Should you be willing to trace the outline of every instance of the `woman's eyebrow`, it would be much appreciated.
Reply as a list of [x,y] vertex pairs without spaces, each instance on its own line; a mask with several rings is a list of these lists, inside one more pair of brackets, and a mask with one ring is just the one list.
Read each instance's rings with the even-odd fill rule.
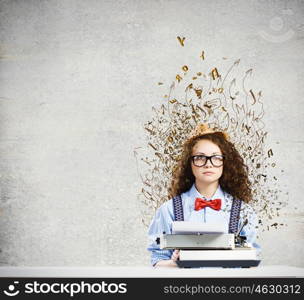
[[[197,152],[196,156],[197,155],[200,154],[207,155],[205,153],[201,152]],[[221,155],[222,154],[218,152],[214,152],[211,154],[217,154]]]

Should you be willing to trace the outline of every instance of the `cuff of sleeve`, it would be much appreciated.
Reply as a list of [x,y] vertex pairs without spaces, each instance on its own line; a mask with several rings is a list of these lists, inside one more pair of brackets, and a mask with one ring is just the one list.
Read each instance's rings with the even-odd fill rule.
[[156,263],[161,260],[167,260],[171,259],[172,254],[173,250],[154,250],[153,252],[152,250],[151,261],[152,266],[155,266]]

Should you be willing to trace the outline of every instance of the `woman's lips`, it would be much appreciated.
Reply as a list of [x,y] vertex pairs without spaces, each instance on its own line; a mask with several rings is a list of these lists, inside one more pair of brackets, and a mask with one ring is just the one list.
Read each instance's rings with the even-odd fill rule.
[[207,171],[209,172],[203,172],[204,175],[211,175],[215,173],[211,172]]

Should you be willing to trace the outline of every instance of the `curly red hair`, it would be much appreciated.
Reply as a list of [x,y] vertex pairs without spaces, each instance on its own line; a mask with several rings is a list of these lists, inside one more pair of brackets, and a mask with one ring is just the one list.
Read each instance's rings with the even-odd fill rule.
[[247,203],[252,200],[252,195],[251,184],[248,177],[248,168],[243,159],[235,147],[234,144],[226,139],[224,134],[220,132],[215,132],[202,135],[196,136],[186,141],[183,146],[181,157],[173,172],[173,177],[168,191],[171,198],[187,191],[191,188],[195,180],[194,176],[191,169],[191,163],[192,149],[199,140],[206,139],[216,144],[221,150],[225,158],[224,160],[223,171],[222,175],[219,180],[220,187],[234,197],[239,199]]

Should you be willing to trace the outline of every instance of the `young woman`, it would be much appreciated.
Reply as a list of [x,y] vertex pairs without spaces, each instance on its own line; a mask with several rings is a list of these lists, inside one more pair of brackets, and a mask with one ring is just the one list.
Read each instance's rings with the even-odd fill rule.
[[[227,227],[227,234],[229,231],[231,210],[234,199],[238,199],[240,206],[240,212],[237,227],[240,228],[244,225],[240,234],[246,237],[247,243],[254,247],[259,248],[255,241],[256,237],[257,217],[251,206],[247,203],[252,200],[252,194],[250,184],[248,177],[248,169],[239,153],[230,141],[227,133],[210,129],[207,124],[199,124],[184,144],[181,158],[179,162],[178,166],[175,170],[169,191],[172,198],[180,195],[182,201],[183,217],[184,221],[189,221],[211,223],[224,223]],[[172,232],[172,223],[175,219],[173,204],[173,199],[162,204],[158,209],[150,225],[148,233],[149,237],[149,243],[148,250],[151,251],[151,262],[153,266],[177,267],[176,261],[179,256],[179,250],[161,250],[156,242],[157,237],[164,232],[168,234]]]

